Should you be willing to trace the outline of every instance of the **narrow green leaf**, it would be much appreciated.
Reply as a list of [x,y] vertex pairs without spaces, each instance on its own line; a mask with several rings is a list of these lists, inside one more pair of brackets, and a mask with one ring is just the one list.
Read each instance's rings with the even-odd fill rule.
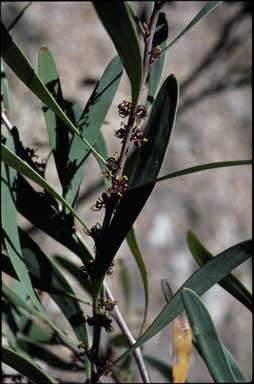
[[[162,52],[161,56],[154,64],[149,72],[148,83],[148,93],[146,103],[146,107],[149,111],[153,104],[160,86],[166,59],[166,52]],[[165,14],[165,13],[160,12],[153,40],[153,46],[159,46],[163,51],[168,43],[168,25]]]
[[57,103],[54,98],[49,92],[43,83],[39,76],[37,76],[34,70],[24,54],[14,41],[11,36],[2,22],[1,23],[1,47],[2,45],[1,55],[7,64],[24,84],[46,105],[56,113],[59,117],[70,129],[70,130],[78,135],[86,146],[88,146],[95,156],[105,163],[107,162],[100,156],[86,139],[82,137],[78,129],[76,128]]
[[[68,204],[64,198],[56,192],[54,188],[49,185],[43,177],[42,177],[35,171],[26,163],[22,160],[13,152],[3,144],[1,142],[1,158],[4,163],[9,166],[17,170],[18,172],[27,177],[36,183],[44,189],[59,201],[77,218],[84,228],[88,230],[88,229],[75,210]],[[4,182],[7,182],[7,179],[5,177]]]
[[132,227],[128,233],[126,240],[139,269],[142,279],[144,290],[145,296],[145,300],[144,311],[143,320],[141,325],[140,334],[142,334],[145,324],[147,316],[148,305],[149,301],[149,293],[148,278],[148,274],[144,259],[140,249],[139,246],[135,233],[134,227]]
[[[23,231],[19,229],[19,234],[23,257],[26,267],[30,275],[33,276],[33,282],[35,279],[37,289],[47,292],[55,302],[69,322],[75,333],[78,340],[85,341],[88,346],[89,344],[88,331],[86,325],[86,320],[79,302],[71,297],[76,294],[54,261],[49,256],[45,255],[37,244]],[[40,279],[46,272],[50,279]]]
[[[252,295],[244,285],[243,285],[234,275],[230,274],[218,283],[222,287],[238,300],[240,302],[244,305],[252,312]],[[188,230],[187,238],[187,242],[190,250],[195,260],[199,266],[205,265],[206,263],[214,257],[203,245],[198,239],[194,233]]]
[[59,255],[55,255],[55,259],[59,265],[63,267],[65,269],[71,274],[73,278],[75,278],[84,289],[89,293],[91,293],[91,284],[89,280],[89,279],[84,276],[81,275],[80,271],[80,267],[68,259]]
[[[97,152],[101,154],[103,158],[108,159],[109,157],[109,155],[107,145],[103,135],[101,131],[99,131],[97,137],[95,144],[94,142],[94,147],[97,151]],[[107,177],[104,176],[104,182],[105,190],[108,190],[110,186],[111,182],[110,181]],[[99,165],[101,169],[102,173],[107,171],[109,169],[100,161],[98,161]]]
[[126,2],[117,2],[109,1],[105,2],[97,1],[92,3],[93,4],[105,28],[109,34],[121,59],[124,67],[130,80],[132,92],[132,110],[135,112],[138,101],[143,75],[143,66],[141,52],[140,48],[135,24],[134,23],[131,12]]
[[3,280],[2,285],[2,293],[4,297],[6,297],[7,300],[15,306],[17,306],[32,314],[41,316],[40,315],[40,313],[26,301],[20,296],[10,287],[5,284]]
[[236,378],[235,378],[228,361],[221,342],[209,313],[197,294],[193,291],[191,289],[183,288],[182,295],[183,304],[191,326],[196,341],[201,351],[205,363],[215,382],[236,382]]
[[163,176],[156,179],[151,180],[141,184],[138,184],[132,187],[130,187],[126,193],[128,193],[137,189],[142,188],[151,184],[155,183],[169,179],[194,173],[204,171],[206,170],[219,168],[233,166],[251,165],[253,162],[253,160],[238,160],[234,161],[231,161],[217,162],[200,165],[188,168],[168,174]]
[[31,1],[29,2],[21,9],[13,20],[10,24],[7,29],[8,29],[9,33],[10,32],[12,28],[13,29],[18,22],[23,16],[27,10],[32,4],[33,2]]
[[119,285],[121,286],[124,298],[124,311],[127,317],[128,313],[129,314],[131,298],[132,291],[131,287],[130,276],[124,259],[120,259],[119,262]]
[[2,60],[1,58],[1,94],[3,98],[3,110],[6,110],[8,113],[10,109],[10,101],[9,90],[8,81],[6,75],[6,74]]
[[[2,176],[2,198],[1,202],[2,212],[2,224],[4,232],[4,240],[7,251],[17,275],[19,279],[33,303],[42,315],[53,328],[67,340],[70,341],[62,331],[49,317],[47,312],[36,295],[25,263],[23,259],[21,246],[17,226],[17,214],[14,200],[15,196],[15,187],[16,171],[12,168],[8,168],[3,162],[1,166]],[[8,151],[16,157],[13,152],[9,151],[8,147],[14,149],[14,141],[12,135],[9,135],[5,147],[1,152]],[[72,340],[71,343],[75,343]]]
[[192,28],[200,21],[204,18],[210,13],[218,7],[222,2],[223,1],[208,1],[200,11],[191,21],[184,29],[181,33],[177,35],[174,39],[165,49],[166,50],[168,49],[174,44]]
[[[67,361],[63,359],[58,355],[49,350],[46,346],[42,345],[31,340],[23,336],[18,339],[20,345],[27,350],[28,350],[29,354],[35,358],[45,362],[52,367],[59,369],[57,370],[66,371],[70,371],[71,366],[70,361]],[[75,367],[75,372],[77,368],[78,371],[84,370],[83,366],[81,367]]]
[[[244,382],[246,381],[239,368],[234,358],[228,349],[223,345],[224,351],[230,364],[232,370],[235,376],[239,382]],[[161,286],[166,302],[169,303],[173,295],[173,292],[170,286],[170,285],[166,279],[162,279],[161,282]],[[196,343],[195,338],[193,335],[193,343],[197,349],[200,354],[201,354],[201,352]]]
[[2,361],[6,364],[36,383],[53,383],[57,384],[57,381],[49,376],[49,375],[27,358],[11,349],[3,345],[2,350]]
[[[108,65],[96,86],[83,111],[79,119],[77,126],[82,136],[93,145],[96,143],[98,134],[105,119],[114,97],[122,76],[122,63],[117,55]],[[83,169],[88,157],[91,152],[88,146],[85,147],[79,136],[75,135],[72,142],[68,155],[69,169],[72,165],[73,171],[69,171],[68,180],[68,187],[65,198],[72,206],[76,200],[79,189],[83,176]],[[105,163],[100,160],[97,155],[100,166]]]
[[137,15],[134,9],[130,3],[131,2],[126,2],[126,5],[128,9],[130,16],[131,14],[132,19],[134,22],[136,26],[138,36],[140,33],[142,37],[143,35],[144,37],[144,28],[141,21]]
[[192,274],[190,278],[179,288],[170,301],[159,314],[137,342],[132,346],[122,355],[116,360],[114,364],[118,363],[136,348],[142,345],[159,332],[168,324],[176,318],[183,310],[183,306],[181,300],[181,292],[184,287],[194,290],[197,294],[202,295],[218,282],[226,276],[233,270],[252,256],[253,242],[249,240],[238,244],[226,250],[215,257]]
[[[45,106],[44,105],[43,109],[51,147],[53,151],[56,167],[61,184],[63,188],[63,196],[66,188],[66,178],[67,174],[66,170],[68,158],[69,144],[69,140],[67,127],[59,117],[52,110]],[[64,103],[60,81],[55,62],[51,52],[46,47],[42,47],[39,52],[38,63],[38,74],[44,84],[55,99],[59,106],[64,110]],[[84,147],[83,141],[82,146]]]
[[[142,148],[135,150],[127,160],[124,170],[124,174],[128,176],[128,182],[130,186],[134,186],[139,182],[144,182],[157,176],[161,168],[164,159],[166,155],[168,146],[172,133],[177,111],[179,93],[178,82],[173,74],[167,78],[162,86],[154,104],[145,133],[145,137],[149,140]],[[125,238],[145,204],[153,189],[154,184],[132,193],[125,194],[122,198],[103,241],[101,247],[102,251],[95,260],[95,270],[97,275],[96,280],[95,291],[99,292],[104,276],[122,242]]]

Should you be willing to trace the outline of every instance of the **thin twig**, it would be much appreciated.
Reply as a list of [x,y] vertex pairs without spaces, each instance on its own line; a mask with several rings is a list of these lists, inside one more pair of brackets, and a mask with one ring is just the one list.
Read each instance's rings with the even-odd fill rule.
[[147,36],[144,36],[145,49],[144,54],[144,59],[143,61],[144,65],[143,72],[144,70],[143,79],[141,90],[143,91],[145,84],[150,68],[150,62],[149,64],[150,55],[152,48],[153,39],[157,22],[159,14],[159,10],[160,9],[155,6],[152,13],[148,29],[149,33]]
[[[125,336],[130,345],[131,345],[135,344],[136,340],[135,339],[132,335],[130,331],[121,314],[117,305],[115,305],[113,310],[112,313],[113,318],[114,318],[122,332]],[[135,358],[142,378],[144,383],[151,383],[151,381],[148,372],[146,368],[140,348],[136,348],[133,352]],[[111,301],[115,301],[113,296],[109,288],[105,282],[104,281],[104,286],[108,297]]]
[[8,130],[9,132],[10,133],[13,127],[13,126],[9,120],[6,115],[2,110],[1,113],[1,118],[4,124]]

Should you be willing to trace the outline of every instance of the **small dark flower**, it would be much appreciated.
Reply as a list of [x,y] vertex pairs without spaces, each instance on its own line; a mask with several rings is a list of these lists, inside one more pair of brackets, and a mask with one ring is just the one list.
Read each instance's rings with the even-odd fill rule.
[[127,133],[127,128],[126,123],[125,125],[122,121],[121,123],[121,128],[120,128],[116,131],[115,132],[115,136],[121,139],[124,139],[126,137]]
[[118,105],[119,113],[120,117],[124,118],[128,116],[129,115],[131,111],[132,103],[128,101],[124,100],[123,102]]
[[122,176],[122,177],[117,175],[117,176],[112,179],[112,184],[110,188],[108,190],[109,193],[117,194],[121,197],[122,197],[122,193],[126,192],[128,188],[128,184],[126,181],[128,180],[127,176]]
[[133,141],[135,146],[138,148],[140,148],[144,143],[148,141],[145,137],[144,139],[144,134],[140,129],[136,129],[132,135],[130,139],[130,141]]
[[144,119],[147,115],[147,110],[145,106],[143,105],[138,105],[137,109],[135,113],[136,117],[140,119]]
[[112,332],[113,330],[111,323],[112,323],[112,320],[105,315],[100,313],[98,313],[94,315],[96,316],[90,317],[88,317],[87,321],[88,325],[93,326],[95,326],[105,328],[106,331],[108,332]]
[[114,173],[118,170],[119,166],[118,156],[119,158],[119,156],[117,152],[116,152],[113,157],[109,157],[107,160],[107,165],[111,172],[112,171]]
[[96,203],[91,208],[92,210],[97,211],[102,210],[100,209],[105,208],[110,199],[110,196],[108,195],[104,192],[102,195],[102,197],[97,199]]

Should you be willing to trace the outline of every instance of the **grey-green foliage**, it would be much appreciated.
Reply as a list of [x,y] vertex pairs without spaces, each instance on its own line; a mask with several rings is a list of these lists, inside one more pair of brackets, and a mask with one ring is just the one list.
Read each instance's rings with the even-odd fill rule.
[[[135,148],[128,157],[123,167],[123,174],[128,176],[129,187],[112,211],[107,225],[97,224],[94,230],[100,233],[99,241],[95,238],[95,249],[90,249],[85,242],[85,236],[90,234],[90,225],[85,214],[77,212],[77,205],[81,183],[88,173],[87,160],[91,155],[97,160],[98,173],[103,172],[105,192],[109,188],[113,179],[111,174],[107,174],[109,152],[107,146],[108,141],[101,129],[119,86],[123,69],[129,78],[132,97],[131,113],[133,117],[145,84],[143,62],[144,48],[141,39],[146,29],[129,3],[111,2],[93,2],[94,7],[118,54],[108,65],[96,85],[86,105],[81,105],[65,100],[53,53],[45,47],[39,51],[38,74],[9,32],[32,3],[28,4],[7,28],[1,22],[1,86],[5,119],[11,119],[10,93],[5,68],[6,64],[42,103],[50,143],[59,179],[59,189],[47,181],[47,169],[41,168],[34,160],[31,147],[28,151],[20,140],[18,129],[8,124],[9,132],[7,137],[3,132],[1,145],[2,175],[2,271],[10,277],[11,285],[2,284],[3,320],[6,326],[7,345],[3,349],[3,362],[35,382],[57,382],[34,361],[35,357],[63,370],[68,369],[68,362],[51,352],[47,347],[57,340],[63,342],[78,355],[91,345],[103,348],[102,339],[124,353],[113,363],[113,373],[118,381],[122,380],[121,373],[133,381],[135,359],[132,353],[157,334],[185,309],[190,320],[193,330],[199,329],[193,341],[215,381],[245,381],[244,377],[235,359],[217,336],[216,330],[199,296],[218,283],[250,310],[251,296],[246,289],[230,272],[250,257],[252,241],[245,241],[230,248],[213,257],[193,234],[189,231],[188,244],[199,267],[174,294],[164,279],[163,290],[167,303],[144,332],[144,326],[149,316],[149,298],[153,293],[149,288],[151,276],[145,253],[140,245],[133,226],[157,183],[177,177],[220,167],[250,165],[252,160],[237,160],[217,162],[194,166],[159,177],[159,173],[170,145],[178,107],[179,89],[176,77],[167,73],[163,82],[163,73],[167,50],[201,20],[220,5],[220,1],[211,1],[205,4],[201,10],[175,38],[168,44],[168,22],[164,13],[158,10],[158,2],[151,2],[149,16],[159,13],[153,43],[162,47],[162,57],[150,68],[146,104],[149,114],[144,134],[148,141],[140,148]],[[116,341],[117,337],[100,339],[101,326],[88,327],[87,314],[91,314],[91,305],[95,308],[104,289],[104,278],[125,238],[138,268],[144,289],[143,318],[140,335],[133,347],[126,349],[126,341],[120,334],[120,343]],[[56,255],[54,260],[17,223],[18,214],[22,215],[38,228],[64,246],[67,255]],[[55,322],[43,303],[40,292],[53,299],[72,329],[73,335],[69,335],[61,325]],[[96,383],[95,364],[98,369],[98,359],[91,363],[97,352],[93,350],[90,359],[82,357],[78,368],[84,371],[84,379]],[[132,279],[123,261],[121,275],[127,313],[135,293],[130,294]],[[171,381],[170,364],[145,354],[145,361]],[[79,283],[79,290],[73,288],[69,275]],[[205,331],[208,327],[211,333],[208,339]],[[90,303],[83,300],[84,291]],[[32,186],[31,181],[37,185],[38,191]]]

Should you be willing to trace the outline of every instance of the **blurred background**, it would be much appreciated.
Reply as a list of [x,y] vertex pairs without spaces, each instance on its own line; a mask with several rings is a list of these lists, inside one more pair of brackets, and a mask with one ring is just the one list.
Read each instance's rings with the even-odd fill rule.
[[[226,1],[196,26],[168,51],[164,74],[164,79],[173,72],[180,82],[180,104],[173,137],[160,175],[162,175],[195,165],[218,161],[251,159],[251,143],[252,101],[251,96],[252,42],[251,34],[252,26],[250,2]],[[167,279],[175,292],[197,267],[186,244],[186,233],[190,228],[211,252],[215,255],[235,244],[251,238],[251,166],[240,166],[207,171],[158,183],[135,225],[136,232],[149,274],[150,301],[147,325],[149,325],[165,304],[160,285],[161,278]],[[77,102],[84,107],[97,81],[116,52],[91,3],[75,2],[34,2],[12,31],[12,36],[23,50],[32,64],[36,69],[39,49],[42,45],[48,47],[54,56],[60,77],[64,98]],[[252,376],[251,313],[217,285],[203,296],[222,340],[234,356],[248,381]],[[24,145],[36,148],[39,159],[45,159],[49,151],[47,132],[40,103],[30,91],[6,68],[11,94],[11,108],[10,119],[18,128]],[[123,244],[117,255],[114,275],[108,282],[133,334],[137,336],[143,312],[144,294],[138,269],[127,245]],[[102,214],[89,210],[102,191],[97,187],[101,172],[91,155],[85,171],[78,207],[81,216],[90,227],[101,220]],[[167,1],[163,9],[168,21],[170,42],[199,11],[205,3],[200,1]],[[120,127],[117,105],[131,95],[128,80],[124,74],[102,130],[111,154],[119,150],[119,141],[112,132]],[[144,351],[162,358],[172,364],[171,326],[168,326],[144,346]],[[22,217],[18,220],[48,255],[60,254],[68,256],[78,263],[77,257],[35,228]],[[212,382],[207,369],[197,353],[193,351],[188,378],[190,382]],[[23,6],[25,2],[1,2],[2,21],[8,26]],[[41,365],[60,380],[81,382],[83,376],[79,373],[58,371],[40,361]],[[55,321],[69,331],[68,326],[55,304],[45,295],[43,301]],[[234,272],[250,290],[252,286],[251,275],[251,265],[247,262]],[[121,269],[123,265],[130,277],[129,287],[130,307],[126,308],[121,281]],[[48,180],[60,191],[54,162],[50,160],[46,173]],[[130,2],[140,16],[145,18],[149,9],[149,2]],[[152,382],[167,382],[155,371],[151,370]],[[67,275],[79,293],[81,287]],[[93,243],[86,236],[86,240],[93,250]],[[63,347],[62,354],[68,355],[68,351]],[[111,382],[108,377],[103,382]],[[137,373],[136,382],[140,380]]]

